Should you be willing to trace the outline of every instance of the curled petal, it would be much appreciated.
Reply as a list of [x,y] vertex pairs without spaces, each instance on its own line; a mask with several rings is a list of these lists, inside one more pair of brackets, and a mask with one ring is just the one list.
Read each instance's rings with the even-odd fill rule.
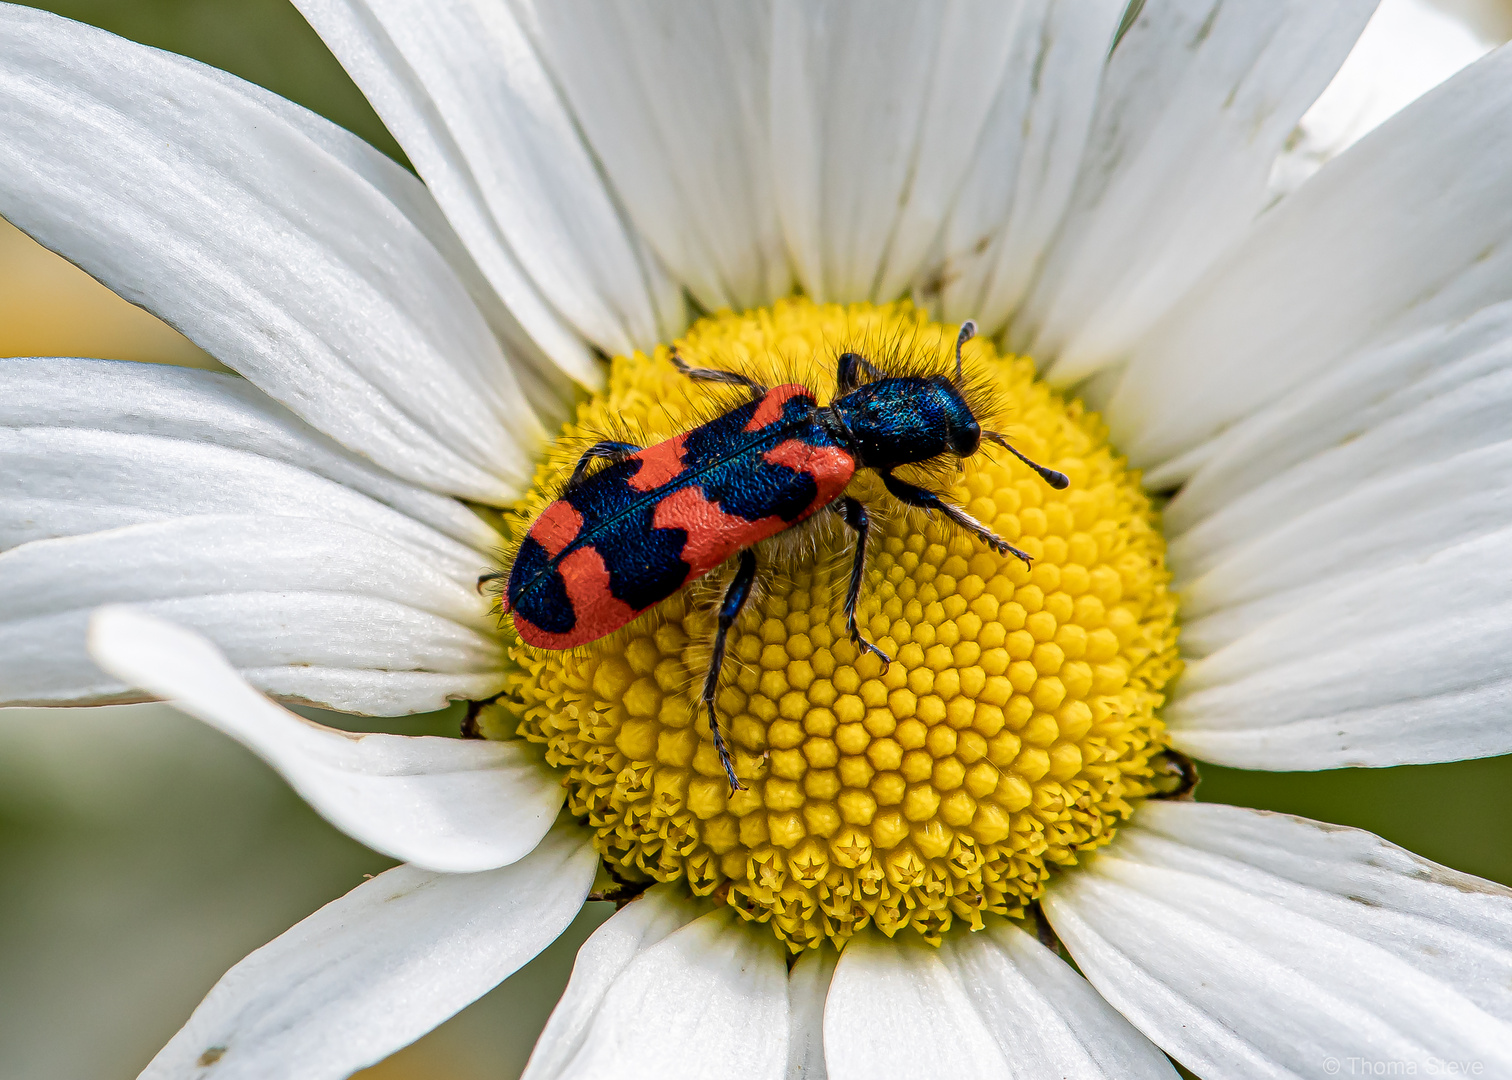
[[245,683],[217,649],[198,635],[124,607],[101,608],[90,622],[90,648],[97,663],[129,685],[142,687],[243,743],[270,763],[327,820],[375,850],[440,872],[469,872],[507,865],[529,853],[549,828],[565,795],[550,772],[519,743],[378,734],[353,735],[310,722],[268,701]]

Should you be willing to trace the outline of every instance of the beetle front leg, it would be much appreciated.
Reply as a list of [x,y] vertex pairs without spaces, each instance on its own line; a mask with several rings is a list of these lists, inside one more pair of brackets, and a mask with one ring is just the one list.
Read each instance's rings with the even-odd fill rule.
[[838,500],[834,505],[844,521],[858,536],[856,550],[844,608],[848,633],[863,655],[869,651],[879,657],[885,667],[891,663],[891,658],[874,644],[866,640],[859,631],[856,619],[856,611],[863,577],[869,528],[869,517],[864,505],[854,498],[847,496]]
[[863,376],[874,380],[882,378],[881,372],[859,354],[854,352],[845,352],[839,356],[837,363],[837,383],[836,396],[841,396],[858,388]]
[[962,510],[950,504],[935,493],[902,480],[885,471],[878,470],[888,491],[896,498],[909,505],[929,511],[939,511],[951,521],[974,535],[1002,554],[1010,554],[1020,559],[1027,565],[1032,565],[1032,557],[995,534],[980,522]]
[[591,462],[596,459],[605,459],[615,462],[622,461],[644,448],[632,444],[610,440],[605,440],[597,443],[587,449],[581,456],[568,480],[566,487],[572,488],[582,481]]
[[750,549],[741,551],[735,574],[727,588],[721,605],[709,668],[702,693],[702,700],[707,709],[714,745],[733,791],[745,789],[736,776],[732,758],[719,727],[715,703],[725,653],[728,634],[749,598],[756,575],[757,565],[755,555]]

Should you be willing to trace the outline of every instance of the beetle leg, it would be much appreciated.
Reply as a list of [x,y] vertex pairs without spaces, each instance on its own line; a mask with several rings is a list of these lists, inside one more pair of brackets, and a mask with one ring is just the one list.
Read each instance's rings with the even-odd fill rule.
[[836,395],[840,396],[855,390],[860,384],[863,373],[867,378],[879,379],[883,376],[875,367],[859,354],[854,352],[845,352],[839,356],[837,366],[837,386]]
[[693,380],[745,386],[758,396],[766,394],[766,387],[745,375],[735,372],[716,369],[690,367],[675,347],[670,350],[670,360],[680,373]]
[[1027,565],[1032,564],[1032,557],[995,534],[984,525],[962,510],[950,504],[935,493],[897,478],[887,471],[878,470],[888,491],[896,498],[909,505],[929,511],[938,511],[954,523],[971,533],[1002,554],[1010,554],[1020,559]]
[[748,599],[755,579],[757,567],[755,555],[749,548],[740,552],[736,573],[727,588],[722,602],[708,671],[701,698],[707,709],[714,744],[733,790],[744,790],[736,775],[731,756],[720,730],[715,707],[715,700],[726,650],[727,636]]
[[891,658],[874,644],[864,638],[857,627],[856,612],[863,576],[869,527],[869,517],[864,505],[853,497],[845,496],[833,504],[845,522],[857,535],[857,545],[844,608],[849,635],[863,655],[869,651],[879,657],[885,667],[891,663]]
[[565,487],[572,488],[582,481],[592,460],[597,459],[608,459],[614,461],[621,461],[639,451],[643,448],[627,443],[610,440],[605,440],[597,443],[587,449],[580,457]]

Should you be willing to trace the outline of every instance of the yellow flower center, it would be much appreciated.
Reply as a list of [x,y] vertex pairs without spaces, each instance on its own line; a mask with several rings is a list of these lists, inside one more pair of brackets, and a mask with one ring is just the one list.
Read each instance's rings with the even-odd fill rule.
[[[1070,476],[1070,488],[1056,492],[1011,455],[986,447],[955,469],[913,474],[1034,558],[1033,567],[994,552],[946,521],[901,507],[865,469],[847,490],[870,507],[875,522],[858,612],[859,627],[895,661],[859,654],[846,633],[843,605],[855,537],[830,513],[758,547],[762,583],[732,633],[717,704],[745,790],[731,793],[699,702],[725,573],[711,573],[613,635],[573,652],[543,652],[514,642],[511,689],[481,717],[483,733],[544,743],[547,762],[563,771],[570,812],[585,821],[605,862],[630,879],[682,882],[769,926],[794,951],[845,938],[871,923],[890,936],[907,927],[934,941],[957,920],[977,929],[987,915],[1016,916],[1042,891],[1049,871],[1110,840],[1117,825],[1152,788],[1152,756],[1163,748],[1162,688],[1177,671],[1175,612],[1155,512],[1107,440],[1101,420],[1036,381],[1030,360],[1000,356],[979,338],[964,350],[968,377],[993,400],[978,417],[1035,460]],[[894,369],[932,375],[949,367],[956,333],[906,304],[838,306],[793,299],[747,314],[722,313],[695,324],[678,346],[694,363],[746,372],[768,383],[801,381],[829,400],[837,355],[851,348]],[[517,538],[557,493],[585,446],[608,435],[648,445],[686,430],[736,402],[729,388],[688,381],[661,349],[614,360],[608,390],[584,403],[545,459],[510,524]]]

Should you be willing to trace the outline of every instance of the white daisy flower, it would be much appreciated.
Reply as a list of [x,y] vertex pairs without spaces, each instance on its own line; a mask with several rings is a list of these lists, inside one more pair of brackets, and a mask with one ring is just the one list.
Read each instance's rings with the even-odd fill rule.
[[[342,1077],[416,1038],[520,967],[565,928],[602,872],[643,890],[590,938],[526,1073],[531,1076],[1174,1076],[1167,1054],[1203,1077],[1344,1075],[1385,1070],[1512,1076],[1512,891],[1426,862],[1363,832],[1239,808],[1169,800],[1180,756],[1267,770],[1446,761],[1512,751],[1504,704],[1512,674],[1512,450],[1501,421],[1509,391],[1512,55],[1493,53],[1401,111],[1276,203],[1271,175],[1288,136],[1348,55],[1374,5],[1149,0],[1123,18],[1122,3],[661,5],[304,0],[300,7],[365,91],[425,181],[303,109],[212,69],[25,8],[0,6],[0,214],[184,333],[241,376],[57,357],[0,362],[0,697],[8,704],[74,705],[162,697],[256,750],[338,828],[404,863],[332,903],[232,968],[143,1075]],[[686,589],[604,642],[572,654],[525,649],[474,587],[595,432],[629,423],[654,438],[685,429],[709,399],[666,363],[669,343],[718,364],[809,371],[823,397],[839,345],[885,346],[915,365],[941,362],[963,318],[987,332],[965,358],[1016,442],[1073,480],[1053,493],[1016,461],[972,458],[952,496],[1036,559],[1032,570],[932,521],[880,509],[859,615],[894,664],[856,654],[839,609],[841,535],[813,534],[819,553],[781,562],[735,635],[719,698],[745,791],[730,792],[695,704],[712,626],[706,587]],[[470,740],[349,735],[303,720],[271,699],[394,715],[470,699]]]

